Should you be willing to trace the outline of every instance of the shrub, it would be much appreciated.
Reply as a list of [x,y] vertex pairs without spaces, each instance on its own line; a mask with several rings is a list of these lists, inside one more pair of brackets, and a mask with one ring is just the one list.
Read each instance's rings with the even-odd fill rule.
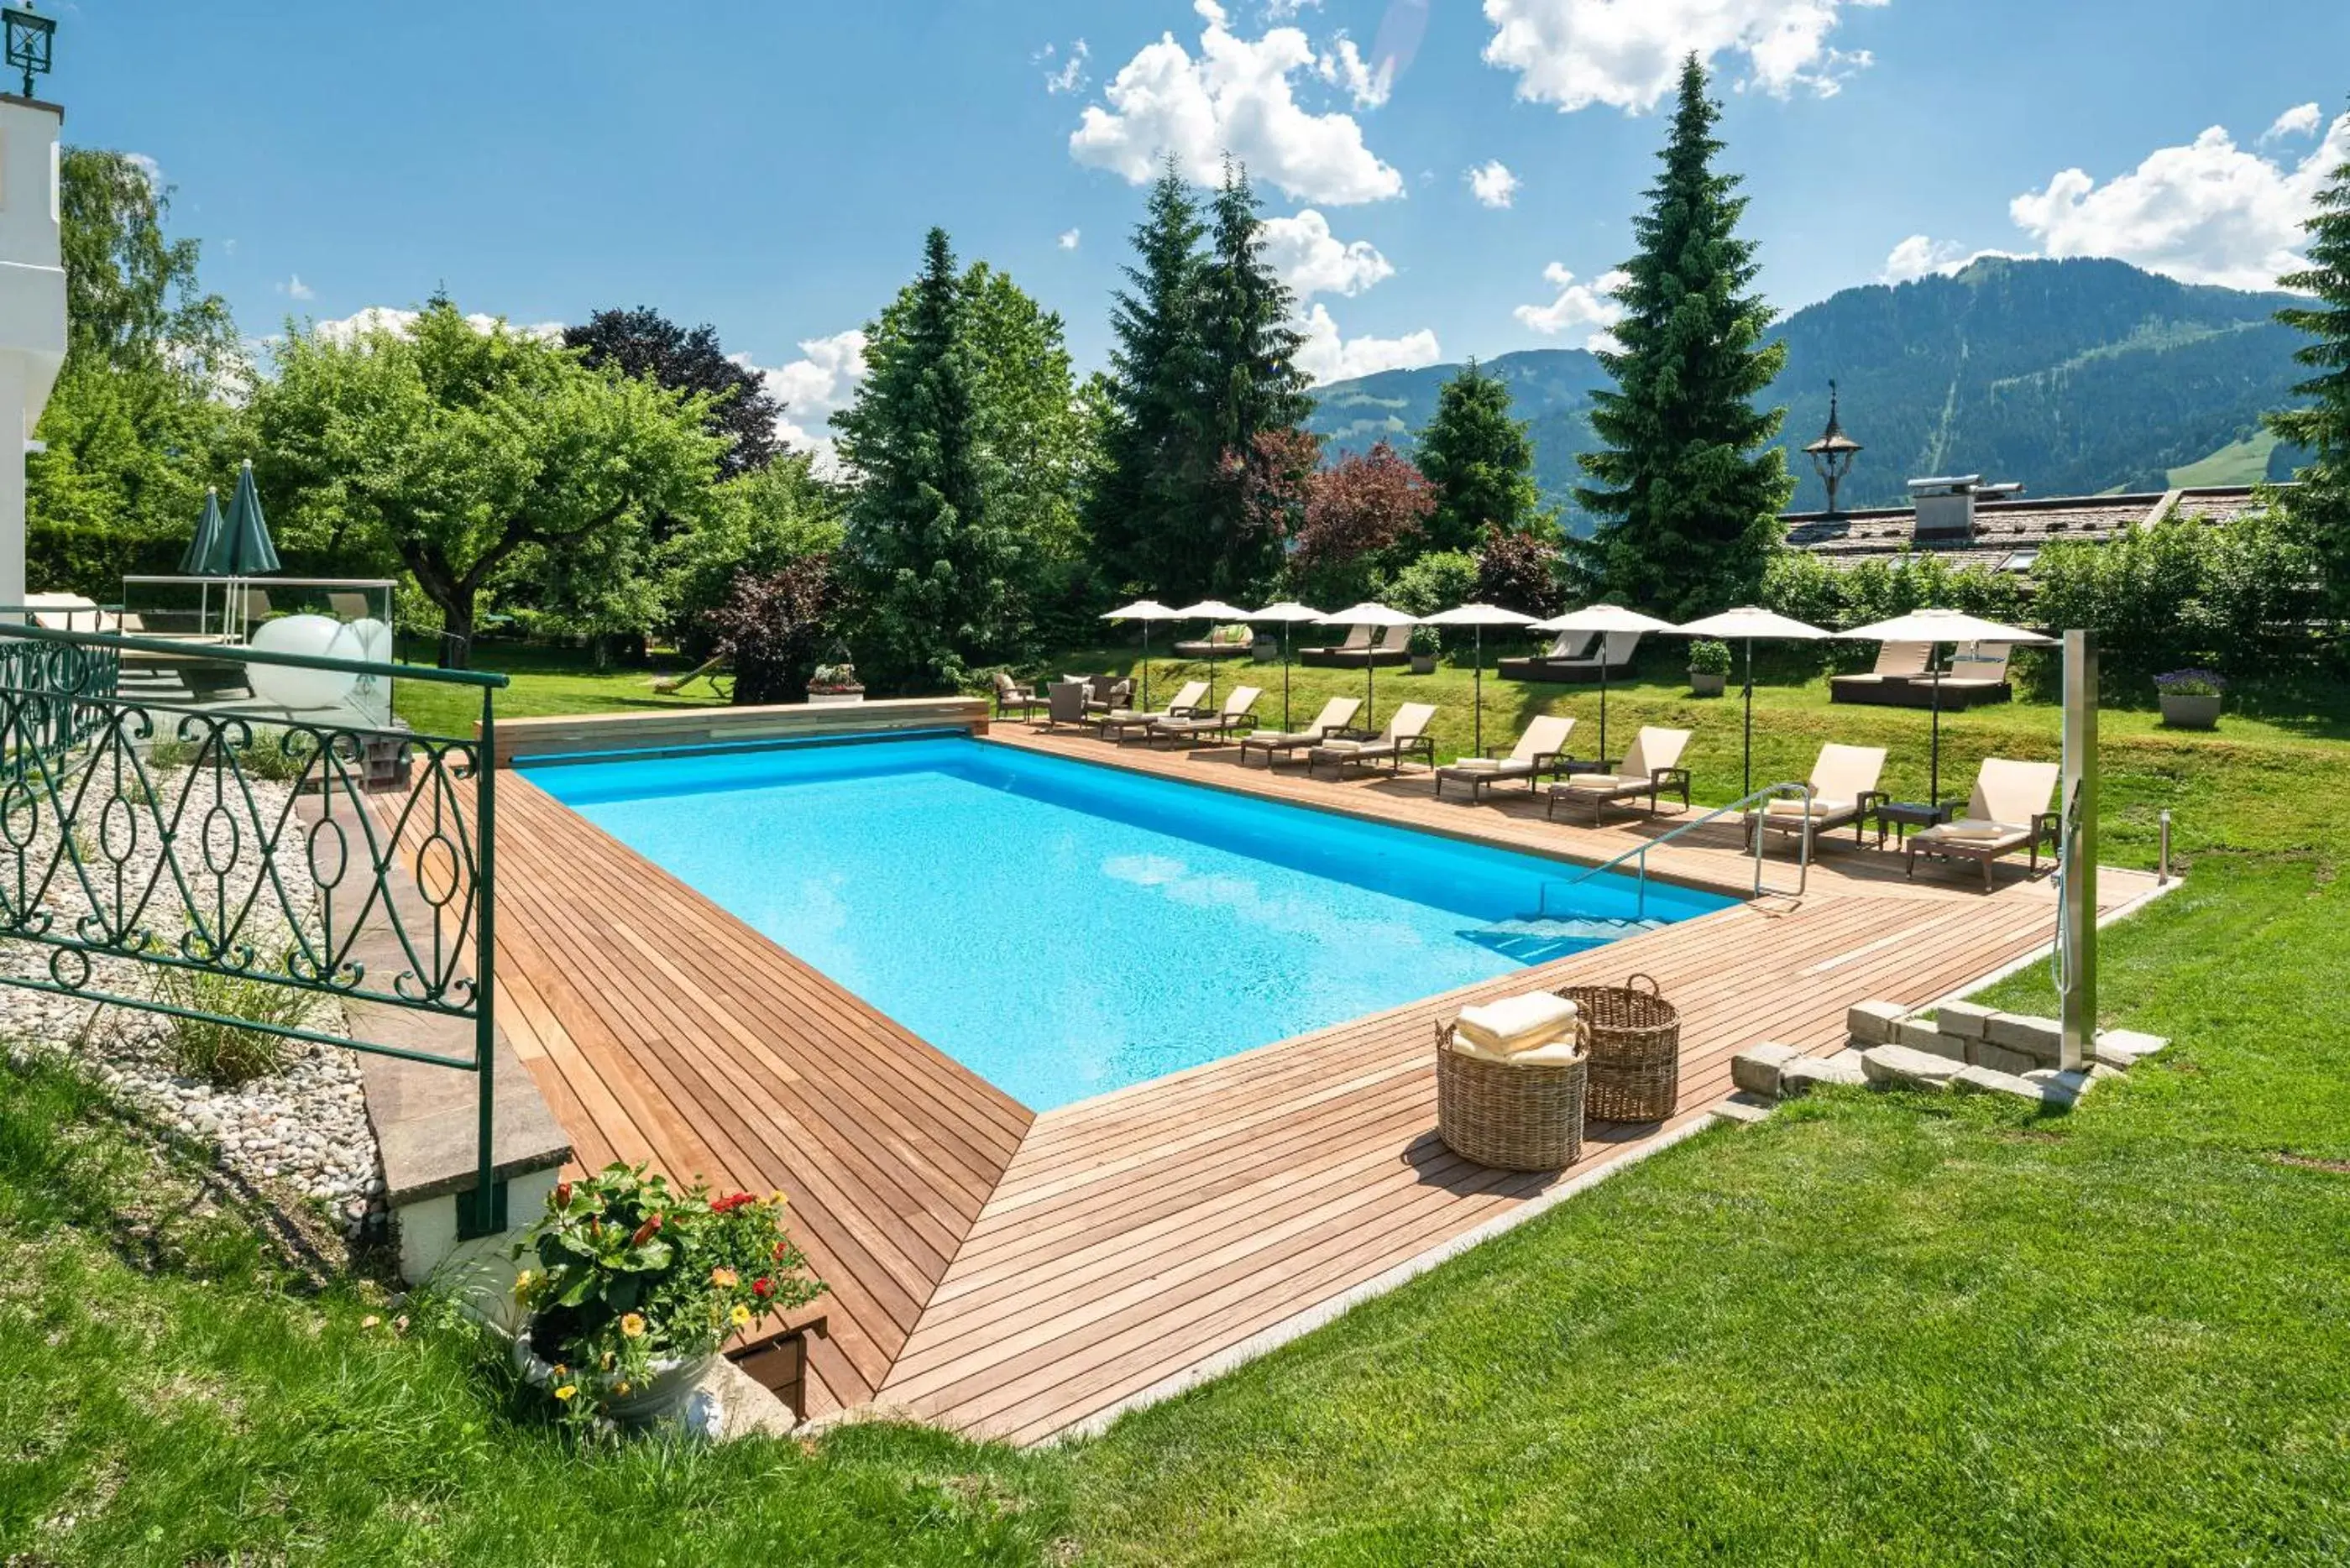
[[1731,651],[1726,643],[1713,639],[1697,639],[1690,646],[1688,669],[1693,673],[1727,676],[1732,668]]
[[237,766],[246,776],[281,783],[296,783],[307,774],[319,748],[316,736],[305,731],[265,728],[255,731],[249,745],[233,749]]
[[1438,628],[1424,625],[1413,627],[1408,639],[1409,651],[1413,655],[1430,658],[1437,657],[1441,651],[1443,642]]
[[[163,968],[154,982],[157,999],[172,1006],[286,1028],[306,1027],[323,1004],[317,994],[255,977],[206,970]],[[240,1024],[167,1014],[172,1064],[178,1074],[230,1088],[283,1070],[291,1044],[284,1037]]]
[[733,701],[743,706],[794,701],[805,691],[827,636],[828,620],[837,609],[835,556],[827,552],[805,556],[773,574],[738,577],[722,606],[708,618],[720,650],[732,660],[736,676]]
[[1549,539],[1531,531],[1507,531],[1489,526],[1479,554],[1476,576],[1471,594],[1471,599],[1544,618],[1561,612],[1566,601],[1565,564],[1562,551]]
[[1393,607],[1413,616],[1430,615],[1471,601],[1476,591],[1479,571],[1477,558],[1461,551],[1440,551],[1423,555],[1402,568],[1389,582],[1384,598]]
[[2227,680],[2216,671],[2199,669],[2183,669],[2154,676],[2158,690],[2167,694],[2185,696],[2221,696],[2227,689]]

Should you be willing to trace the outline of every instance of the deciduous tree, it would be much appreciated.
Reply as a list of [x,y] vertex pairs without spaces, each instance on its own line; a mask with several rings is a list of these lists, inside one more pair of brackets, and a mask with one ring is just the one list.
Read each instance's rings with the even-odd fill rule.
[[1412,463],[1382,440],[1365,453],[1348,453],[1315,475],[1289,564],[1307,592],[1332,601],[1363,597],[1413,553],[1435,503],[1434,492]]
[[589,367],[613,366],[629,377],[650,377],[664,388],[706,396],[705,428],[729,442],[719,462],[720,477],[728,479],[766,466],[784,448],[777,435],[777,421],[785,411],[756,371],[724,353],[714,327],[706,323],[687,330],[649,306],[609,308],[595,312],[587,323],[565,329],[565,345],[579,351]]

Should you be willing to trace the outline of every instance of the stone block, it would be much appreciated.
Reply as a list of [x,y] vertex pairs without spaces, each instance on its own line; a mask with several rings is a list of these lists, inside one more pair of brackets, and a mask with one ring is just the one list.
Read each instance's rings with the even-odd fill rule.
[[1935,1024],[1914,1019],[1905,1019],[1897,1025],[1893,1043],[1908,1048],[1946,1057],[1955,1062],[1965,1062],[1965,1042],[1960,1038],[1944,1034]]
[[1740,1052],[1733,1058],[1731,1065],[1732,1080],[1738,1089],[1767,1098],[1775,1098],[1780,1092],[1780,1079],[1783,1066],[1803,1054],[1784,1044],[1765,1042]]
[[1968,1057],[1970,1064],[2001,1073],[2020,1075],[2039,1068],[2041,1064],[2037,1058],[1994,1044],[1986,1040],[1971,1040],[1967,1043],[1969,1047]]
[[1729,1096],[1711,1108],[1711,1114],[1718,1119],[1733,1124],[1749,1125],[1765,1119],[1776,1106],[1776,1098],[1742,1091]]
[[2091,1053],[2094,1061],[2119,1069],[2127,1069],[2166,1049],[2170,1042],[2166,1038],[2127,1030],[2101,1031],[2095,1037]]
[[1780,1093],[1783,1097],[1799,1096],[1817,1085],[1844,1086],[1861,1086],[1867,1081],[1856,1054],[1846,1053],[1831,1058],[1800,1057],[1784,1064],[1780,1073]]
[[2054,1085],[1979,1065],[1968,1065],[1952,1076],[1950,1086],[1955,1091],[2004,1095],[2051,1109],[2068,1108],[2077,1096]]
[[1936,1012],[1940,1033],[1964,1040],[1979,1040],[1984,1037],[1987,1023],[1994,1014],[1994,1010],[1968,1002],[1952,1002],[1940,1004]]
[[1995,1045],[2035,1057],[2043,1064],[2053,1064],[2060,1058],[2062,1025],[2054,1019],[1994,1012],[1986,1022],[1984,1038]]
[[1897,1004],[1881,1002],[1865,1002],[1849,1007],[1847,1018],[1848,1033],[1852,1038],[1872,1045],[1893,1043],[1896,1025],[1908,1015],[1908,1010]]
[[1861,1054],[1861,1067],[1868,1082],[1890,1087],[1908,1087],[1937,1092],[1946,1091],[1953,1075],[1965,1069],[1965,1064],[1950,1058],[1896,1044],[1877,1046]]

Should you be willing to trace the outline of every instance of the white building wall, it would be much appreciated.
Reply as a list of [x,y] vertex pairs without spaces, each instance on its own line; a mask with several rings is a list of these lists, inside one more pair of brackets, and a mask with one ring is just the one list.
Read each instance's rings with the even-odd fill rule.
[[26,590],[25,443],[31,439],[64,358],[67,329],[66,286],[61,264],[58,173],[62,112],[53,105],[0,94],[0,604],[22,604]]

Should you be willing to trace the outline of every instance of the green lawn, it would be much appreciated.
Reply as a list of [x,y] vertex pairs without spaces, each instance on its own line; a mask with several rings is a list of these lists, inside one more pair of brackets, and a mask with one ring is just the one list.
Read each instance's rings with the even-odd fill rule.
[[[688,693],[668,696],[653,690],[658,678],[681,676],[691,667],[676,659],[657,659],[651,668],[633,667],[599,670],[589,668],[583,655],[571,651],[491,642],[477,648],[474,668],[508,673],[513,681],[495,700],[500,718],[525,717],[700,706],[721,701],[707,681],[696,681]],[[480,716],[480,693],[471,687],[437,684],[424,680],[405,680],[395,684],[395,703],[399,715],[421,732],[455,736],[472,736]],[[403,649],[404,657],[417,657],[418,649]]]
[[[1828,1094],[1744,1131],[1706,1133],[1261,1362],[1070,1448],[1021,1455],[886,1428],[708,1452],[574,1453],[452,1325],[361,1326],[387,1310],[363,1284],[315,1289],[255,1242],[251,1220],[53,1075],[0,1074],[0,1562],[1451,1563],[1600,1562],[2336,1563],[2350,1560],[2350,893],[2335,872],[2350,778],[2338,711],[2303,722],[2233,720],[2219,737],[2167,737],[2136,713],[2108,722],[2109,858],[2144,862],[2144,814],[2170,804],[2197,863],[2185,887],[2106,934],[2104,1012],[2178,1040],[2173,1052],[2059,1116],[1981,1100]],[[1800,772],[1818,734],[1885,735],[1914,767],[1924,715],[1830,708],[1804,690],[1768,693],[1774,769]],[[1721,797],[1729,704],[1685,702],[1660,681],[1625,693],[1627,716],[1697,715],[1700,792]],[[1968,755],[2049,746],[2054,711],[2024,705],[1953,722]],[[2002,1005],[2046,1008],[2046,974],[2033,968],[1994,989]],[[1465,672],[1419,682],[1465,705]]]

